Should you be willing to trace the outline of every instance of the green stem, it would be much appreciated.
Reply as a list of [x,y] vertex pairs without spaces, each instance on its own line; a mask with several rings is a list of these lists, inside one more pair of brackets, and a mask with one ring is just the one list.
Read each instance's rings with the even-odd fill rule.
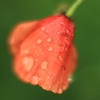
[[66,13],[66,16],[71,17],[75,11],[78,6],[84,1],[82,0],[76,0]]

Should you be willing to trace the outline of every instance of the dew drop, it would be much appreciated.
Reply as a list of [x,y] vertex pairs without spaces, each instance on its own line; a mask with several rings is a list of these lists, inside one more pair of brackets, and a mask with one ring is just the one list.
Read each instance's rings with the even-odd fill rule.
[[51,24],[54,25],[54,23]]
[[65,48],[63,49],[66,51],[69,49]]
[[37,56],[41,55],[39,54],[38,52]]
[[61,89],[63,88],[58,88],[58,93],[61,94],[63,90]]
[[60,22],[61,25],[65,24],[63,23],[65,22]]
[[57,85],[58,84],[61,82],[57,81]]
[[62,56],[59,56],[59,60],[62,61],[63,60]]
[[57,74],[53,73],[54,76],[57,76],[55,75]]
[[42,41],[43,40],[39,39],[37,41],[38,44],[42,43]]
[[42,51],[42,49],[39,50]]
[[63,84],[65,85],[62,86],[63,90],[66,90],[67,86],[68,85]]
[[51,86],[49,85],[44,85],[42,88],[46,90],[50,90]]
[[57,32],[58,36],[60,33],[61,32]]
[[71,36],[73,37],[74,35],[72,32]]
[[69,77],[68,80],[68,82],[72,83],[73,79],[72,81],[72,77]]
[[61,67],[62,71],[65,71],[67,69],[65,68],[67,67],[63,66]]
[[52,86],[48,86],[49,90],[51,87]]
[[47,38],[47,42],[51,42],[51,38]]
[[57,43],[57,41],[54,42]]
[[50,79],[50,76],[48,76],[47,79]]
[[46,30],[46,34],[47,33],[50,31]]
[[38,59],[35,60],[38,61]]
[[34,45],[33,48],[36,48]]
[[42,61],[41,67],[42,69],[46,69],[48,64],[47,60],[46,62],[45,60],[43,63]]
[[54,93],[58,92],[54,89],[51,91]]
[[29,57],[24,57],[23,60],[23,64],[26,71],[30,71],[34,63],[34,62],[33,58]]
[[65,42],[68,46],[70,44],[69,40],[65,40]]
[[39,52],[36,51],[35,53],[37,54]]
[[47,28],[43,27],[41,29],[42,31],[46,31],[44,30]]
[[33,76],[31,82],[32,80],[32,84],[38,84],[39,80],[40,79],[36,76]]
[[21,55],[24,55],[29,53],[29,50],[21,50]]
[[54,48],[50,47],[49,46],[48,51],[53,51],[53,49]]
[[26,53],[29,53],[29,50],[25,50]]
[[70,31],[70,30],[68,28],[67,33],[68,35]]

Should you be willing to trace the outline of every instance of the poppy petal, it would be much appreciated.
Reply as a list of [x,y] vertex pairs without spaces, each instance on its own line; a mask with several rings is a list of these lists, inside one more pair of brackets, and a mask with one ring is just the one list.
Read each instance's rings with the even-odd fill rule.
[[10,49],[13,54],[17,52],[19,47],[19,46],[24,39],[30,34],[31,34],[31,33],[34,29],[36,25],[38,22],[39,21],[33,21],[29,22],[24,22],[20,23],[17,25],[15,27],[11,33],[8,39],[8,42],[10,46]]

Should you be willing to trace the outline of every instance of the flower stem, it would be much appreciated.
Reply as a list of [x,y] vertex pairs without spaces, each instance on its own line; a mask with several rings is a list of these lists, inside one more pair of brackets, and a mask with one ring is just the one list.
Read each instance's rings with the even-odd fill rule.
[[69,17],[71,17],[75,11],[78,6],[84,1],[82,0],[76,0],[73,4],[68,10],[65,15]]

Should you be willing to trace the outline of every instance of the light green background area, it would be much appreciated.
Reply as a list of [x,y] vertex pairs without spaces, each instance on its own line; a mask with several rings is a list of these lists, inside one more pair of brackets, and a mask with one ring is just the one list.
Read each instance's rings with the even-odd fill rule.
[[9,34],[9,32],[15,24],[21,21],[26,21],[36,19],[40,19],[50,15],[54,14],[56,7],[61,3],[73,4],[74,0],[0,0],[0,100],[100,100],[100,0],[86,0],[82,3],[74,14],[72,18],[76,25],[75,38],[75,44],[77,48],[78,54],[78,64],[77,69],[74,75],[74,79],[73,82],[67,90],[63,94],[59,95],[46,91],[37,86],[33,86],[29,84],[26,84],[17,79],[17,77],[13,74],[11,64],[11,57],[8,51],[7,45],[6,41]]

